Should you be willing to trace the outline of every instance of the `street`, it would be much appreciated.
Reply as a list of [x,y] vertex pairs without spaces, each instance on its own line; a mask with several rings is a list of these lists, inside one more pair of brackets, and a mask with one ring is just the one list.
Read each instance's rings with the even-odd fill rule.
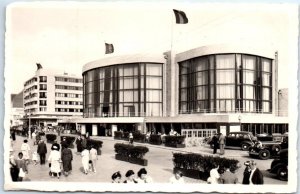
[[[97,173],[90,172],[87,176],[83,172],[81,161],[81,156],[76,151],[76,146],[72,149],[73,157],[73,161],[72,163],[73,169],[70,175],[66,177],[63,174],[59,179],[49,176],[49,167],[47,161],[45,166],[39,164],[35,165],[31,162],[28,166],[28,173],[25,181],[51,181],[82,182],[103,182],[107,183],[111,182],[111,175],[115,172],[120,171],[122,175],[122,180],[125,180],[125,174],[127,170],[132,169],[137,175],[137,171],[144,166],[136,165],[131,163],[115,160],[114,143],[127,143],[126,141],[120,140],[114,140],[113,137],[92,137],[92,139],[98,139],[104,142],[101,150],[102,154],[98,156],[97,167]],[[145,167],[148,172],[148,175],[152,177],[154,182],[159,183],[167,183],[172,175],[173,167],[172,156],[172,152],[189,152],[198,153],[211,156],[212,152],[208,145],[197,147],[176,148],[138,143],[133,143],[136,145],[141,145],[148,146],[149,152],[145,154],[145,159],[148,159],[148,166]],[[244,167],[244,162],[251,159],[248,155],[247,151],[236,150],[232,149],[226,149],[224,157],[236,159],[240,161],[241,167],[236,173],[240,182],[242,182]],[[264,175],[264,180],[265,184],[279,184],[286,185],[287,182],[278,180],[275,176],[266,171],[268,170],[273,159],[265,160],[253,159],[257,162],[257,167],[261,170]],[[17,136],[13,147],[15,151],[14,154],[16,158],[22,143],[25,138],[20,136]],[[184,177],[186,183],[206,183],[206,181]],[[36,151],[37,145],[33,146],[33,140],[29,138],[29,144],[31,148],[30,157],[33,151]],[[48,152],[46,158],[49,156],[51,144],[47,143]]]

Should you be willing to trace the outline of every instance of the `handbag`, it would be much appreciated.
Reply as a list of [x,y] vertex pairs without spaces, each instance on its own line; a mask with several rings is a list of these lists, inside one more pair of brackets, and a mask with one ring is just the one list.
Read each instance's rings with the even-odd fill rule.
[[19,177],[25,178],[23,177],[25,177],[25,173],[22,168],[20,168],[19,173]]

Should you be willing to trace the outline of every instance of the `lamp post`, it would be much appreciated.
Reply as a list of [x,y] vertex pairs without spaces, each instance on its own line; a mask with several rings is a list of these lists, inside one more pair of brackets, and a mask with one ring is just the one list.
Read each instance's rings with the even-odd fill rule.
[[241,132],[242,130],[241,123],[242,117],[240,114],[238,117],[240,129]]

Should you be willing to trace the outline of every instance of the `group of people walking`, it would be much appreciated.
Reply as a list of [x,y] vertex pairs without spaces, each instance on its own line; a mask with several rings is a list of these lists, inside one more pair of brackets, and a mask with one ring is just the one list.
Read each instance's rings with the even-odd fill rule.
[[220,155],[224,155],[225,153],[225,145],[226,141],[225,137],[222,133],[218,133],[218,135],[216,132],[212,138],[213,150],[213,154],[216,154],[217,152],[218,146],[220,150]]
[[218,165],[214,163],[212,166],[213,166],[212,170],[210,172],[210,177],[206,181],[210,184],[238,184],[240,183],[250,185],[260,185],[264,183],[263,175],[260,170],[256,167],[256,165],[255,161],[251,160],[244,163],[245,167],[246,166],[244,171],[243,178],[242,182],[239,182],[239,180],[237,176],[233,170],[232,170],[228,164],[225,164],[223,171],[221,173]]

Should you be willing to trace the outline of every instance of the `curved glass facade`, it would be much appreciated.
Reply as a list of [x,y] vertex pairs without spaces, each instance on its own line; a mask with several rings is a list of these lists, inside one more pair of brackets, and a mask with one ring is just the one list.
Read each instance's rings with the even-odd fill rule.
[[132,64],[122,64],[104,67],[101,67],[87,71],[83,73],[84,99],[84,117],[128,116],[162,116],[163,108],[162,100],[163,98],[163,65],[156,63],[134,63]]
[[228,112],[233,112],[272,113],[272,60],[270,59],[257,56],[242,54],[214,54],[216,55],[211,55],[194,58],[179,63],[179,113],[205,113]]

